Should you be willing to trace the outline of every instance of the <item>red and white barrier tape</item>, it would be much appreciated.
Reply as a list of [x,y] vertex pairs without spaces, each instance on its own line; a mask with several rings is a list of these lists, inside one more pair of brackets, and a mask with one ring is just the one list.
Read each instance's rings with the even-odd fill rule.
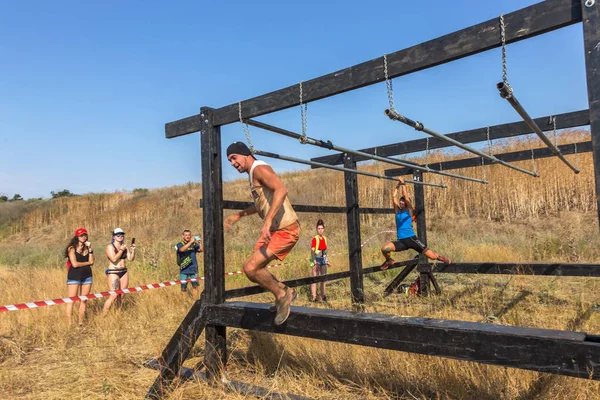
[[[153,289],[178,285],[184,283],[194,282],[204,280],[204,277],[199,277],[185,280],[165,281],[165,282],[149,284],[120,290],[110,291],[85,295],[48,300],[30,302],[0,306],[0,312],[4,312],[35,308],[60,304],[71,303],[78,301],[106,297],[113,295],[133,293]],[[396,233],[393,231],[382,231],[372,236],[360,245],[363,247],[372,239],[376,236],[383,233]],[[226,272],[225,276],[230,276],[243,274],[243,271],[230,272]],[[284,263],[279,263],[265,267],[268,269],[274,268],[286,264]],[[330,256],[340,255],[345,253],[337,253]]]

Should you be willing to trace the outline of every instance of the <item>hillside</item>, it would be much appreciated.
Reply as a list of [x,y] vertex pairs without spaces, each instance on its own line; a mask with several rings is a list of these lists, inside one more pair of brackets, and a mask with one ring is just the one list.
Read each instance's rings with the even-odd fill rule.
[[[269,388],[324,399],[355,398],[365,399],[464,398],[500,399],[593,398],[600,394],[600,383],[533,372],[317,341],[228,330],[231,359],[228,369],[230,377]],[[142,366],[145,360],[157,356],[193,302],[175,286],[128,295],[123,310],[101,317],[102,300],[89,300],[86,325],[83,329],[70,328],[64,321],[63,305],[0,314],[0,392],[11,398],[100,398],[141,398],[157,373]],[[576,176],[556,159],[536,160],[542,178],[534,179],[496,165],[486,169],[489,185],[446,179],[449,189],[425,188],[429,245],[457,261],[493,261],[600,262],[600,239],[596,215],[591,153],[579,154],[580,175]],[[145,191],[93,194],[48,200],[0,203],[0,305],[66,296],[64,260],[60,254],[76,227],[86,226],[97,249],[109,242],[111,229],[118,226],[126,230],[128,240],[135,236],[138,249],[136,261],[130,264],[131,286],[170,280],[177,276],[173,247],[184,228],[202,233],[201,184],[192,184]],[[367,311],[374,312],[582,331],[600,335],[599,279],[513,276],[439,276],[444,294],[428,298],[381,296],[384,287],[395,275],[393,270],[366,277]],[[280,278],[308,276],[308,244],[318,217],[324,218],[332,254],[330,272],[348,270],[345,215],[327,214],[300,214],[304,230],[300,241],[283,266],[270,270]],[[331,171],[303,171],[281,174],[294,204],[345,205],[343,174]],[[238,271],[258,235],[258,219],[246,218],[225,234],[226,271]],[[385,232],[395,227],[392,216],[361,216],[363,241],[370,239],[363,249],[364,266],[381,264],[380,245],[394,236]],[[393,182],[359,176],[360,206],[388,207]],[[299,305],[350,309],[348,281],[329,283],[328,303],[309,303],[307,288],[300,289]],[[201,381],[176,385],[171,399],[214,398],[242,398],[206,387]],[[245,178],[224,184],[224,199],[251,201]],[[494,142],[496,153],[541,146],[535,139]],[[106,290],[103,260],[94,267],[93,293]],[[590,140],[587,131],[571,131],[560,134],[558,144]],[[200,365],[203,355],[203,340],[199,340],[186,366]],[[461,153],[437,152],[432,153],[430,162],[468,157]],[[227,288],[250,285],[245,276],[239,275],[226,278]],[[370,163],[360,168],[379,172],[388,166]],[[480,167],[455,173],[481,177]],[[248,299],[267,303],[271,298],[261,294]],[[440,177],[424,175],[426,180],[440,182]],[[398,259],[414,257],[413,252],[400,255]],[[531,168],[531,162],[522,162],[523,168]]]

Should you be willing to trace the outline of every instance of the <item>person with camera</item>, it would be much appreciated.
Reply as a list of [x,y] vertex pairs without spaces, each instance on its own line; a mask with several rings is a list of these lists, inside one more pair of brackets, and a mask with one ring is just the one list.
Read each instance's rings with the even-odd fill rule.
[[[191,231],[186,229],[182,234],[182,240],[176,245],[177,253],[177,263],[179,267],[181,281],[198,278],[198,265],[196,253],[203,251],[203,247],[199,236],[192,237]],[[198,291],[199,281],[191,281],[193,298],[198,298]],[[187,282],[181,282],[181,292],[187,292]]]
[[[86,295],[90,293],[92,284],[92,271],[91,267],[94,263],[94,256],[91,244],[88,240],[88,231],[84,228],[78,228],[75,232],[74,236],[70,241],[65,249],[64,254],[67,259],[67,269],[68,267],[67,281],[68,297],[73,297],[81,295]],[[81,300],[79,308],[79,326],[82,326],[85,317],[86,305],[86,300]],[[71,325],[71,320],[74,303],[66,303],[66,314],[69,325]]]
[[[125,232],[120,228],[116,228],[112,233],[112,238],[111,243],[106,246],[105,253],[109,261],[109,266],[105,272],[107,276],[109,290],[114,291],[127,288],[129,283],[129,278],[128,271],[126,267],[126,260],[132,262],[135,258],[135,238],[133,238],[129,249],[125,244]],[[106,301],[103,308],[103,314],[106,314],[114,302],[117,308],[121,308],[124,294],[112,294]]]

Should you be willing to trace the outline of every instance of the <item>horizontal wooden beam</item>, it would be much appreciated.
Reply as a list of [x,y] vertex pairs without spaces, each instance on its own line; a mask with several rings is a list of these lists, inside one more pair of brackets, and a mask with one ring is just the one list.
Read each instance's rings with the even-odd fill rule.
[[[278,393],[266,388],[234,380],[228,380],[225,386],[226,390],[238,393],[247,396],[251,396],[268,400],[311,400],[311,398],[288,393]],[[197,380],[205,382],[209,382],[204,372],[181,366],[179,370],[178,376],[182,383],[190,380]],[[143,366],[148,368],[160,370],[161,368],[157,359],[152,359],[144,362]]]
[[[499,19],[495,18],[455,32],[387,55],[388,71],[390,78],[398,77],[492,49],[501,46]],[[505,15],[506,37],[507,43],[512,43],[580,22],[582,17],[581,8],[578,0],[547,0]],[[383,56],[318,78],[303,82],[303,102],[310,102],[384,81]],[[299,105],[299,84],[272,92],[242,102],[242,118],[247,119]],[[165,125],[166,138],[172,138],[202,130],[202,117],[193,116],[177,121]],[[214,110],[214,125],[223,125],[239,121],[238,102],[230,105]]]
[[554,276],[573,276],[600,277],[600,264],[582,263],[492,263],[462,263],[459,262],[450,264],[438,264],[433,270],[434,273],[457,273],[480,274],[504,274]]
[[[380,156],[387,157],[424,151],[427,149],[427,139],[424,138],[364,149],[359,151],[371,154],[376,154]],[[532,129],[523,121],[515,122],[491,126],[489,128],[489,134],[490,140],[494,140],[525,135],[533,133]],[[565,129],[589,125],[590,121],[589,110],[578,111],[561,114],[555,116],[557,129]],[[487,127],[461,131],[445,135],[464,144],[487,141]],[[310,159],[313,161],[331,165],[343,164],[343,152],[329,155]],[[544,116],[534,120],[540,128],[547,131],[553,129],[550,116]],[[453,145],[436,138],[429,138],[429,147],[431,150],[449,147]],[[367,158],[358,156],[356,161],[363,161],[368,160]]]
[[447,320],[354,312],[337,310],[300,307],[292,307],[289,319],[281,326],[273,325],[273,313],[269,311],[269,304],[243,303],[234,302],[207,306],[208,324],[339,342],[489,364],[519,368],[600,381],[600,338],[586,333]]
[[[297,204],[292,206],[296,212],[315,213],[347,213],[347,207],[335,206],[302,205]],[[228,200],[223,200],[223,208],[225,209],[242,210],[252,206],[254,202],[248,202]],[[389,208],[381,208],[366,207],[362,208],[359,208],[359,213],[364,214],[394,214],[394,210]],[[200,209],[204,206],[203,200],[200,200]]]
[[[453,160],[440,163],[428,164],[431,169],[438,169],[442,168],[444,171],[472,167],[481,167],[482,161],[481,157],[474,157],[465,159]],[[585,153],[593,151],[591,141],[587,142],[583,142],[572,144],[561,145],[557,146],[563,155],[575,154],[575,147],[578,153]],[[514,162],[528,160],[530,161],[532,157],[532,150],[523,150],[521,151],[497,154],[494,155],[499,159],[506,162]],[[399,176],[413,174],[412,168],[395,168],[386,170],[384,172],[386,176]],[[533,154],[536,159],[546,158],[555,156],[550,149],[545,147],[533,149]],[[489,160],[484,159],[484,165],[491,165],[496,164]]]
[[[303,286],[315,283],[337,280],[347,278],[351,276],[351,271],[341,271],[343,272],[332,273],[318,276],[301,278],[282,282],[289,287],[294,287]],[[239,288],[225,291],[225,298],[228,299],[253,295],[265,292],[267,290],[260,286],[250,286],[248,287]],[[388,270],[398,268],[405,266],[411,266],[416,264],[418,260],[408,260],[404,261],[398,262],[389,267]],[[382,271],[380,265],[363,269],[363,275],[370,274]]]

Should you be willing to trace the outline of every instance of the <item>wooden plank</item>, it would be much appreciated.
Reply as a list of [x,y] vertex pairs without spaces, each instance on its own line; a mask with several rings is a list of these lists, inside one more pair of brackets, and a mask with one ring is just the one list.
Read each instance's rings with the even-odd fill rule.
[[407,265],[392,281],[386,288],[384,291],[384,297],[386,297],[393,293],[393,292],[406,278],[417,266],[417,262],[415,259],[415,263],[411,265]]
[[[213,124],[214,115],[212,109],[202,108],[202,113],[207,119],[206,127],[201,135],[202,177],[202,197],[206,200],[203,215],[205,290],[205,299],[208,304],[219,304],[225,301],[224,260],[223,206],[222,179],[221,148],[221,140],[220,127]],[[205,363],[209,380],[213,384],[218,384],[227,360],[225,327],[206,326],[206,342]]]
[[153,384],[149,389],[146,398],[151,399],[161,399],[165,396],[171,383],[177,376],[183,363],[187,358],[191,350],[204,329],[206,325],[205,301],[197,300],[192,306],[168,343],[157,361],[157,365],[160,372]]
[[[344,207],[336,206],[303,205],[296,204],[292,206],[296,212],[309,213],[346,213],[348,208]],[[253,205],[253,202],[248,202],[229,200],[223,200],[223,209],[243,210]],[[394,209],[385,208],[364,207],[358,209],[360,214],[394,214]],[[200,203],[200,208],[204,207],[204,202],[201,198]]]
[[[315,283],[324,282],[342,279],[350,277],[352,271],[341,271],[343,272],[331,273],[324,275],[295,279],[282,282],[289,287],[295,287],[309,285]],[[266,292],[266,290],[259,286],[252,286],[235,289],[227,290],[225,294],[226,299],[248,296]],[[405,261],[398,262],[387,268],[389,270],[406,266],[416,265],[416,260],[407,260]],[[381,272],[381,266],[375,266],[363,269],[363,275],[379,272]]]
[[[386,145],[368,148],[360,150],[360,151],[372,154],[376,153],[381,156],[387,157],[424,151],[427,149],[426,138],[424,138]],[[494,140],[519,136],[533,133],[532,129],[523,121],[515,122],[497,125],[489,127],[490,133],[490,140]],[[590,119],[588,110],[579,110],[581,111],[572,112],[556,115],[556,123],[557,129],[566,129],[576,127],[589,125]],[[471,143],[487,141],[487,131],[488,127],[460,131],[445,135],[463,143]],[[335,165],[343,163],[342,153],[338,153],[325,156],[313,158],[311,160],[326,164]],[[540,128],[547,131],[554,129],[550,120],[551,115],[533,119]],[[429,138],[430,141],[429,148],[433,150],[453,146],[437,138]],[[368,158],[356,156],[356,161],[364,161]]]
[[[347,210],[346,217],[347,224],[349,257],[351,295],[353,304],[360,304],[364,303],[364,284],[363,279],[362,256],[360,221],[359,206],[358,179],[355,173],[344,172],[345,193]],[[345,155],[344,168],[355,169],[357,168],[354,155],[346,153]]]
[[450,264],[437,264],[433,270],[438,273],[458,273],[481,274],[505,274],[528,275],[574,276],[600,277],[600,264],[557,263],[496,263],[492,262],[484,263],[465,263],[458,262]]
[[600,344],[583,332],[575,332],[436,319],[364,313],[337,310],[293,307],[289,318],[283,326],[275,326],[268,304],[244,303],[228,303],[208,307],[208,323],[239,328],[387,349],[518,368],[595,380],[600,380]]
[[[429,168],[436,169],[442,168],[445,171],[473,167],[481,167],[482,163],[481,157],[468,158],[429,164]],[[495,154],[497,158],[507,162],[530,161],[532,157],[531,150],[523,150],[514,152]],[[412,168],[394,168],[383,171],[386,176],[399,176],[413,174]],[[535,159],[554,157],[554,155],[549,148],[535,148],[533,154]],[[576,143],[577,154],[592,152],[592,141]],[[561,145],[557,146],[563,155],[575,154],[575,144],[571,144]],[[484,165],[495,165],[491,160],[484,159]]]
[[595,191],[597,204],[598,220],[600,226],[600,9],[597,1],[591,7],[587,7],[584,0],[580,0],[580,4],[583,14],[583,26],[584,48],[588,96],[591,137],[593,152],[593,159],[595,183]]
[[[226,389],[231,392],[235,392],[247,396],[254,396],[262,399],[271,400],[311,400],[311,398],[288,393],[278,393],[266,388],[234,380],[229,380],[225,386]],[[190,380],[197,380],[207,382],[207,378],[205,373],[181,366],[179,376],[182,382]],[[160,366],[157,360],[152,359],[144,363],[144,366],[153,369],[160,369]]]
[[[499,47],[501,45],[498,18],[490,20],[411,47],[387,55],[389,76],[393,78],[408,74]],[[512,43],[580,22],[581,18],[581,9],[577,0],[548,0],[505,15],[506,33],[507,43]],[[303,82],[303,100],[307,103],[384,81],[383,56],[318,78]],[[242,102],[242,118],[247,119],[299,105],[299,85],[295,85],[253,98]],[[197,118],[194,124],[190,117],[183,120],[185,124],[178,121],[167,123],[165,127],[166,137],[170,138],[202,130],[202,121]],[[238,102],[215,110],[214,125],[223,125],[239,121]]]

